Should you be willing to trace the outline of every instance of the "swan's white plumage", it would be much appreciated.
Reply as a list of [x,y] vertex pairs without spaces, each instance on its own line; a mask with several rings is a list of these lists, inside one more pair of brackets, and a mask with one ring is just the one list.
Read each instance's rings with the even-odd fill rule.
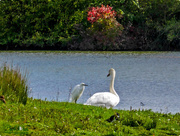
[[84,91],[85,87],[86,86],[88,86],[84,83],[83,83],[76,85],[73,89],[73,90],[70,95],[69,102],[76,103],[76,101],[80,98]]
[[116,97],[118,96],[116,96],[110,92],[103,92],[101,93],[96,93],[88,99],[86,103],[84,104],[86,105],[90,105],[104,107],[108,108],[108,109],[115,106],[119,103],[119,99]]
[[117,105],[119,103],[120,99],[118,95],[114,89],[115,72],[115,71],[112,67],[109,71],[108,77],[110,75],[111,75],[110,90],[110,92],[102,92],[96,93],[88,99],[86,103],[84,103],[84,105],[88,105],[99,106],[108,108],[108,109],[113,107]]

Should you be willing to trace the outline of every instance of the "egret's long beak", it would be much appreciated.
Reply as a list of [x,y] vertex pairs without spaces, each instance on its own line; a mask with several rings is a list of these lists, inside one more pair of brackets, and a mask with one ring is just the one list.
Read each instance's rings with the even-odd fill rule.
[[110,76],[110,72],[107,76],[108,78]]
[[84,86],[89,86],[86,84],[84,84]]

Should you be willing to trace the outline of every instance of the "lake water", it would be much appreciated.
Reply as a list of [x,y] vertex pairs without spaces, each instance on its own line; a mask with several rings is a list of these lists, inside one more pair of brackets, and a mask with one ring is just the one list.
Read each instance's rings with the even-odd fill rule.
[[[115,87],[116,92],[120,95],[120,103],[114,108],[119,109],[124,109],[129,110],[130,106],[134,109],[142,108],[165,113],[175,113],[180,112],[180,52],[147,52],[141,53],[137,52],[101,53],[78,53],[44,52],[29,53],[25,52],[0,52],[0,66],[5,62],[9,64],[13,64],[15,66],[19,65],[23,71],[28,70],[28,83],[32,91],[29,96],[35,98],[45,100],[45,98],[50,101],[68,101],[69,93],[74,86],[82,82],[88,84],[81,98],[76,103],[84,103],[93,93],[100,92],[109,91],[110,78],[106,77],[110,68],[114,68],[116,70]],[[146,106],[141,107],[139,102],[143,102]]]

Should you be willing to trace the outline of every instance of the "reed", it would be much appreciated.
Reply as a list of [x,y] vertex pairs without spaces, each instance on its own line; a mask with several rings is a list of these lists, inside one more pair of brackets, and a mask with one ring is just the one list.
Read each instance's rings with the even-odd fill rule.
[[27,78],[27,74],[21,74],[20,69],[18,66],[15,68],[13,68],[13,65],[10,66],[5,63],[4,63],[2,67],[0,69],[0,95],[4,95],[6,101],[8,102],[12,102],[23,103],[25,105],[27,101],[28,93]]

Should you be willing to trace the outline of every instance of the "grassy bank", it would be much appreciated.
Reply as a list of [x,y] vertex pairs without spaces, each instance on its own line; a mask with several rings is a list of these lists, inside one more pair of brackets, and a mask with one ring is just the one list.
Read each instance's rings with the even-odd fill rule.
[[[162,135],[180,135],[180,114],[178,113],[174,115],[170,114],[155,113],[149,110],[147,111],[129,111],[110,109],[109,110],[104,108],[89,106],[85,106],[81,104],[73,104],[65,102],[53,102],[38,100],[28,99],[27,103],[26,105],[14,103],[7,102],[6,104],[0,102],[0,135],[20,135],[18,134],[27,135],[97,135],[146,135]],[[106,121],[109,117],[118,112],[120,115],[120,117],[112,122]]]

